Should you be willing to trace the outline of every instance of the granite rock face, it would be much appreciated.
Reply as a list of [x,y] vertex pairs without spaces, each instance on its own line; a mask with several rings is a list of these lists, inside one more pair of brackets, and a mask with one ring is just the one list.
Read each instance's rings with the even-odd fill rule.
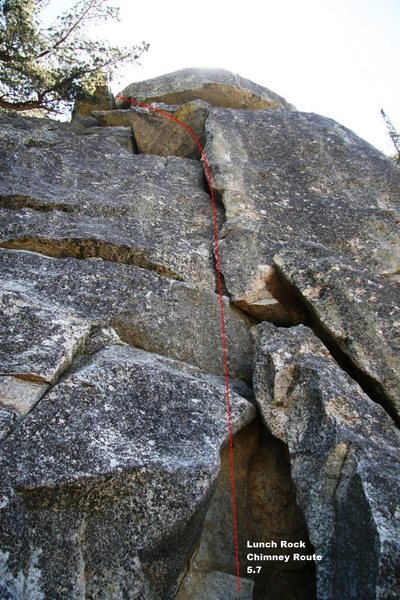
[[399,368],[400,346],[400,321],[399,288],[398,284],[371,275],[368,270],[319,245],[305,243],[282,251],[275,258],[276,265],[282,277],[303,300],[310,312],[311,319],[328,345],[337,350],[337,359],[343,357],[351,370],[353,366],[361,383],[365,384],[370,395],[378,402],[400,423],[400,375]]
[[[30,597],[57,598],[174,598],[180,574],[193,551],[204,511],[218,472],[219,447],[227,436],[224,386],[181,370],[179,363],[121,345],[101,349],[82,367],[54,387],[22,425],[2,446],[2,513],[1,526],[2,551],[7,557],[7,574],[5,582],[14,594],[18,594],[19,586],[31,586]],[[233,423],[234,431],[254,416],[254,407],[244,399],[232,394]],[[20,527],[18,539],[12,533],[18,523]],[[21,547],[21,539],[29,541]]]
[[[225,70],[187,69],[149,81],[132,84],[120,95],[152,106],[144,109],[118,98],[118,109],[104,95],[105,105],[76,107],[72,124],[10,115],[0,116],[0,600],[215,600],[237,598],[237,561],[241,576],[241,597],[256,600],[398,600],[400,566],[399,439],[398,291],[399,249],[396,226],[399,212],[400,169],[345,128],[324,117],[300,113],[274,93]],[[213,182],[208,181],[198,146],[185,127],[193,130],[211,163]],[[217,291],[215,228],[219,232],[222,296]],[[232,528],[234,513],[238,538],[238,557]],[[215,214],[210,195],[211,183],[216,192]],[[223,353],[222,332],[226,335],[227,357]]]
[[[227,435],[226,408],[219,299],[216,293],[211,204],[201,164],[194,160],[134,154],[129,127],[69,125],[43,120],[4,116],[1,124],[0,237],[1,327],[0,416],[2,489],[1,494],[0,568],[1,594],[15,599],[132,598],[154,600],[173,598],[199,537],[203,520],[219,471],[219,450]],[[231,376],[250,381],[253,343],[250,328],[254,322],[225,299],[221,299],[225,311]],[[254,418],[254,407],[234,390],[249,396],[248,388],[240,379],[231,384],[234,431]],[[209,585],[231,586],[224,573]],[[170,416],[170,432],[167,427],[166,410]]]
[[166,104],[184,104],[193,100],[201,100],[213,106],[218,106],[245,109],[283,109],[290,110],[294,108],[283,98],[263,87],[234,73],[221,69],[183,69],[178,71],[146,81],[133,83],[124,89],[121,93],[117,95],[116,102],[118,108],[129,108],[130,104],[125,99],[135,99],[144,103],[157,102],[162,102]]
[[[317,115],[283,111],[259,111],[255,112],[214,109],[206,123],[206,153],[213,169],[215,188],[221,192],[226,213],[226,221],[222,230],[221,261],[227,288],[235,301],[257,316],[274,319],[274,306],[271,300],[270,269],[273,265],[273,257],[280,249],[298,242],[308,241],[322,244],[370,270],[372,274],[394,279],[398,277],[400,254],[398,231],[400,169],[371,146],[334,121]],[[241,260],[244,248],[248,249],[245,260]]]
[[255,360],[254,383],[256,399],[265,423],[273,435],[287,444],[291,463],[297,498],[306,520],[311,541],[322,560],[317,563],[317,598],[323,600],[338,600],[344,598],[386,599],[395,600],[399,591],[400,525],[398,511],[400,472],[399,454],[400,446],[400,434],[394,423],[380,406],[373,402],[350,377],[339,368],[324,346],[307,328],[300,326],[285,330],[266,323],[257,327],[258,341]]
[[11,284],[9,291],[3,285],[0,294],[1,313],[0,318],[0,404],[1,412],[0,439],[9,433],[21,417],[25,416],[42,397],[48,389],[72,363],[76,354],[83,349],[92,327],[91,322],[62,311],[57,307],[50,306],[36,298],[25,297],[21,290],[16,291]]
[[207,137],[206,151],[214,172],[214,184],[222,195],[226,219],[221,234],[220,257],[225,284],[234,302],[254,316],[280,324],[296,323],[307,320],[359,382],[399,423],[399,370],[398,366],[399,340],[398,278],[400,259],[398,228],[400,200],[400,168],[348,130],[331,120],[317,115],[283,111],[258,111],[253,114],[245,111],[214,109],[206,123]]
[[[105,260],[81,260],[73,258],[55,259],[32,252],[9,250],[0,250],[0,269],[4,287],[18,284],[26,295],[52,305],[57,310],[70,312],[86,321],[90,319],[98,325],[113,327],[123,341],[146,350],[178,359],[197,366],[208,372],[223,375],[223,363],[218,296],[213,292],[157,275],[151,271]],[[249,380],[251,376],[253,340],[250,331],[252,322],[224,300],[227,329],[227,343],[230,356],[230,376]]]
[[210,199],[204,188],[204,176],[200,163],[188,160],[134,155],[104,133],[108,128],[91,128],[85,133],[68,125],[42,119],[26,119],[18,117],[3,117],[1,126],[2,154],[0,187],[1,229],[0,246],[21,248],[59,257],[72,256],[80,258],[98,257],[106,260],[134,264],[180,280],[192,281],[205,287],[214,287],[215,280],[211,246],[212,230]]
[[70,363],[74,354],[84,342],[90,330],[90,322],[71,316],[56,309],[44,306],[37,299],[37,304],[25,299],[22,293],[11,291],[3,291],[0,296],[1,310],[0,333],[1,337],[0,358],[3,376],[19,377],[23,380],[41,383],[53,383],[56,378]]

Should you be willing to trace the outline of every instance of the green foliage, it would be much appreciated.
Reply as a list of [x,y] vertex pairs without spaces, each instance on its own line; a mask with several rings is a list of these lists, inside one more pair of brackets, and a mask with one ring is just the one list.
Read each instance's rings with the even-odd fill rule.
[[400,133],[396,129],[389,117],[386,114],[383,109],[380,110],[381,114],[386,124],[387,130],[390,138],[396,150],[396,154],[392,158],[400,165]]
[[88,38],[85,34],[85,29],[92,24],[119,18],[119,9],[108,5],[108,0],[80,0],[67,12],[58,17],[54,24],[44,29],[40,19],[41,12],[47,5],[50,0],[0,0],[0,108],[22,111],[36,109],[43,109],[51,112],[61,112],[77,98],[90,96],[99,84],[104,84],[104,79],[111,79],[120,63],[134,63],[149,47],[145,42],[130,48],[111,45],[107,42]]

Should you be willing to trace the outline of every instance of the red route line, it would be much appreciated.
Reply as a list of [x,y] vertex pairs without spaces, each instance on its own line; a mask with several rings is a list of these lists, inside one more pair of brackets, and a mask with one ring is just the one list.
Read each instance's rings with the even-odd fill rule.
[[143,108],[157,112],[165,116],[179,124],[188,132],[195,142],[200,150],[204,165],[209,186],[212,205],[213,224],[215,248],[215,256],[217,275],[217,282],[221,323],[221,337],[222,341],[226,396],[227,410],[227,420],[229,443],[230,469],[231,475],[231,487],[233,514],[233,521],[236,569],[237,577],[237,587],[239,594],[241,588],[239,554],[239,548],[237,522],[237,511],[235,485],[234,464],[233,441],[231,415],[231,401],[229,385],[229,365],[228,360],[225,315],[223,303],[223,292],[220,261],[219,254],[219,236],[218,232],[216,202],[210,166],[208,160],[201,143],[190,127],[180,120],[166,111],[144,103],[118,95],[117,98],[125,102],[131,103]]

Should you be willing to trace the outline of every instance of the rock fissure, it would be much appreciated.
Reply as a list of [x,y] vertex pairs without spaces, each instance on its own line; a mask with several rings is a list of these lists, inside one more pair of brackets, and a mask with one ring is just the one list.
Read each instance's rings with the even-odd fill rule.
[[[400,420],[399,409],[388,390],[380,380],[374,377],[372,373],[367,371],[363,366],[362,356],[360,356],[361,360],[357,360],[358,357],[352,353],[351,345],[349,344],[351,332],[349,336],[339,336],[323,321],[317,311],[309,300],[312,296],[305,297],[295,286],[285,279],[279,266],[279,260],[278,258],[277,271],[280,276],[282,287],[287,289],[289,294],[296,299],[296,305],[302,307],[302,313],[304,317],[303,323],[308,326],[326,347],[339,366],[353,379],[374,402],[382,406],[395,423],[400,427]],[[317,295],[320,295],[321,291],[317,290]]]
[[[257,327],[258,337],[256,348],[254,383],[255,395],[264,421],[273,435],[287,444],[297,499],[307,524],[310,537],[317,553],[324,556],[323,562],[317,566],[317,597],[325,600],[348,597],[354,584],[346,582],[343,576],[349,561],[352,565],[357,587],[367,597],[372,597],[374,587],[382,577],[391,598],[395,598],[396,580],[387,580],[380,564],[385,564],[387,571],[392,573],[398,558],[397,549],[393,554],[391,536],[386,525],[395,518],[396,509],[389,499],[398,493],[398,474],[400,467],[397,458],[400,445],[400,435],[393,422],[379,405],[375,404],[347,374],[339,368],[320,340],[307,327],[301,326],[285,329],[264,323]],[[363,563],[359,564],[358,557],[360,539],[363,544]],[[379,497],[386,497],[384,506],[379,504]],[[387,488],[387,477],[390,481],[391,489]]]
[[164,277],[178,281],[184,281],[184,277],[170,269],[165,264],[153,262],[137,250],[128,246],[108,243],[101,239],[79,238],[70,238],[62,237],[49,239],[49,238],[32,237],[24,235],[15,240],[11,239],[6,242],[0,242],[0,248],[15,250],[25,250],[41,254],[54,258],[76,258],[82,260],[102,260],[124,264],[131,265],[152,271]]
[[[292,557],[294,550],[289,551],[290,558],[289,563],[259,562],[263,566],[259,574],[247,575],[247,566],[255,564],[247,560],[248,553],[261,551],[248,549],[247,542],[274,540],[278,545],[281,540],[297,542],[301,539],[310,552],[311,547],[302,515],[296,503],[293,483],[291,479],[289,460],[284,444],[268,433],[258,418],[234,436],[238,528],[240,535],[240,545],[239,552],[242,577],[242,592],[245,598],[257,600],[267,598],[286,600],[293,597],[294,589],[297,599],[310,600],[315,597],[315,570],[313,565],[296,564]],[[230,501],[230,473],[228,448],[224,447],[221,454],[221,468],[216,489],[206,514],[199,545],[190,563],[190,567],[177,595],[177,600],[188,600],[202,593],[207,597],[211,598],[212,583],[217,577],[226,580],[226,599],[237,598],[236,570],[230,559],[234,551],[231,521],[231,515],[225,510]],[[275,549],[262,549],[265,554],[277,554]]]
[[82,600],[89,600],[89,597],[87,593],[87,582],[90,578],[86,561],[86,528],[87,526],[85,518],[83,518],[81,524],[78,534],[79,544],[79,550],[81,559],[81,563],[79,572],[79,576],[82,582]]
[[337,363],[362,389],[370,399],[381,406],[393,420],[399,428],[400,426],[400,417],[397,410],[393,405],[391,398],[388,397],[386,392],[381,383],[372,377],[356,364],[352,356],[347,353],[341,346],[341,345],[332,335],[330,331],[325,329],[319,322],[315,321],[311,324],[311,328],[317,336],[325,345]]
[[[286,281],[277,267],[274,271],[276,275],[274,279],[274,285],[269,287],[272,294],[284,307],[287,312],[295,317],[293,322],[283,327],[293,327],[300,323],[310,328],[319,340],[324,344],[339,367],[353,379],[374,402],[382,406],[395,423],[400,427],[400,417],[391,400],[387,395],[381,383],[372,377],[359,366],[350,352],[346,348],[343,340],[336,338],[333,332],[320,321],[316,312],[297,288]],[[281,327],[281,324],[271,321]]]
[[16,209],[27,208],[41,212],[60,211],[69,213],[74,211],[74,207],[68,204],[60,203],[54,203],[52,204],[46,201],[27,196],[13,195],[0,195],[0,207],[3,208]]
[[131,133],[132,145],[133,153],[136,154],[140,154],[137,142],[132,128],[131,129]]

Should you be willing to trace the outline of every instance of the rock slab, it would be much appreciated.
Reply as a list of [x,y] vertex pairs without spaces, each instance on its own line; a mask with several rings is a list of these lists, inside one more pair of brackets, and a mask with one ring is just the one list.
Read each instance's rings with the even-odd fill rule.
[[[227,438],[225,389],[222,383],[188,373],[179,363],[122,345],[110,345],[100,350],[83,366],[53,388],[2,446],[1,465],[2,474],[1,533],[2,579],[12,598],[20,600],[28,593],[28,598],[120,598],[148,600],[174,599],[181,574],[193,550],[218,472],[220,446]],[[233,393],[232,420],[234,432],[254,417],[254,406]]]
[[258,327],[258,341],[255,362],[254,382],[256,399],[265,423],[272,433],[288,445],[289,453],[298,502],[306,520],[311,542],[322,559],[317,565],[317,597],[321,600],[337,600],[345,598],[394,600],[398,597],[400,565],[400,494],[399,431],[383,409],[372,401],[350,377],[339,368],[324,346],[307,328],[300,326],[286,330],[264,323]]
[[[145,350],[177,359],[196,366],[206,372],[222,375],[224,370],[221,340],[220,311],[218,296],[213,292],[164,277],[145,269],[104,260],[81,260],[74,258],[53,258],[30,252],[0,249],[0,279],[5,287],[18,284],[26,295],[60,310],[103,326],[112,326],[123,341]],[[223,304],[225,310],[230,377],[251,380],[253,342],[250,330],[253,322],[224,299]]]
[[399,278],[400,250],[398,233],[400,168],[374,148],[334,121],[314,114],[284,111],[249,111],[214,108],[206,122],[206,152],[213,171],[214,186],[221,193],[226,212],[226,220],[221,235],[221,263],[226,285],[234,301],[256,316],[277,321],[282,318],[273,302],[274,290],[271,284],[269,269],[273,267],[273,256],[283,248],[303,241],[321,244],[369,270],[371,274],[395,280]]
[[[142,154],[149,154],[161,156],[175,156],[183,158],[200,159],[201,155],[200,147],[205,145],[205,122],[211,109],[210,105],[199,100],[195,100],[182,105],[169,105],[161,103],[153,103],[147,107],[140,107],[132,104],[130,109],[121,109],[106,111],[94,111],[93,115],[103,125],[107,126],[118,125],[131,127],[137,151]],[[194,139],[193,135],[197,138],[198,142]]]
[[120,128],[97,127],[84,130],[45,119],[27,119],[13,115],[0,118],[0,132],[2,159],[0,169],[0,246],[12,248],[20,248],[58,257],[96,258],[135,265],[155,271],[165,276],[194,283],[200,287],[215,288],[215,270],[212,252],[213,231],[211,200],[205,189],[204,173],[198,161],[133,154],[121,146],[119,138],[106,132]]

